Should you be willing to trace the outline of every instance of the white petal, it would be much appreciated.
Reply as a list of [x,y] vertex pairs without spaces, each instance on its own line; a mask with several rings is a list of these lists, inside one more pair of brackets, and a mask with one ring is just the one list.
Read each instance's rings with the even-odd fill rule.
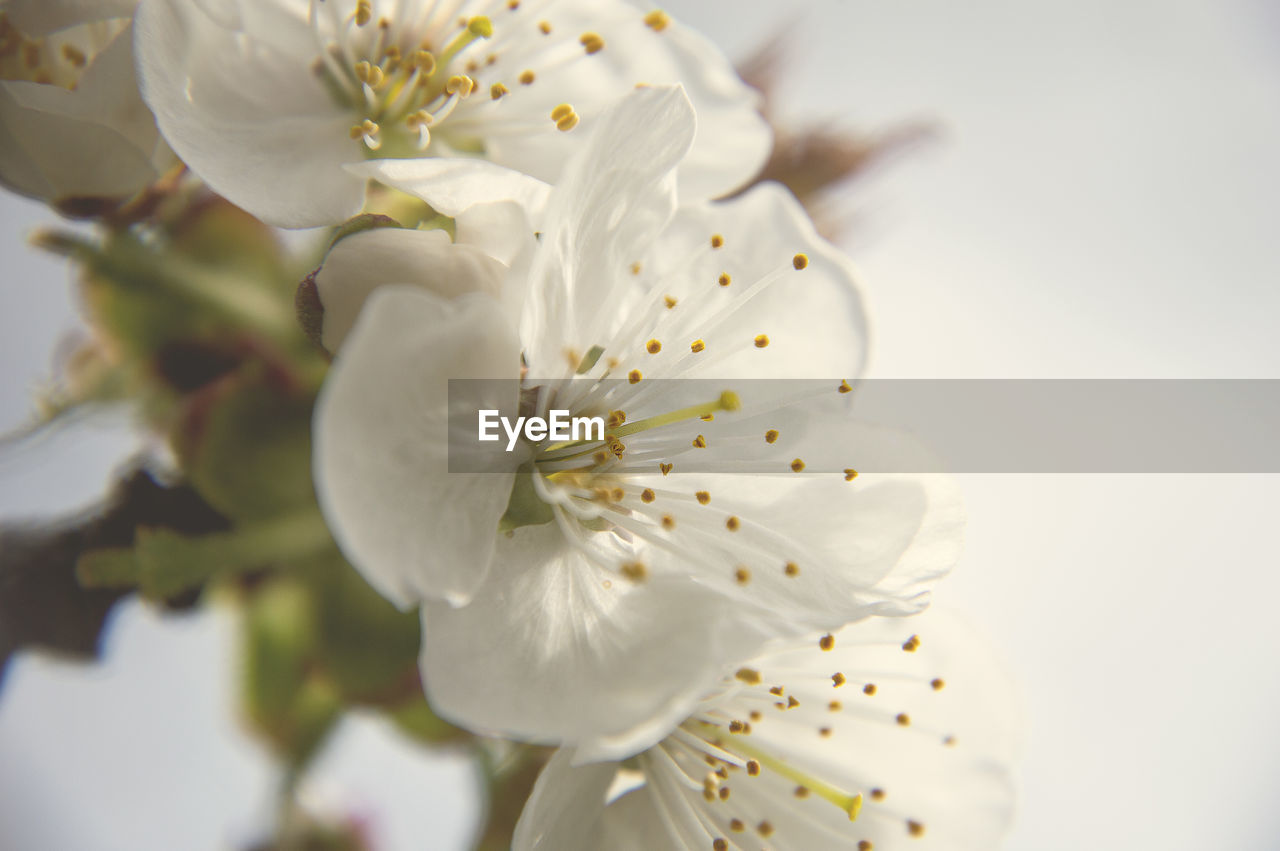
[[[820,848],[841,849],[986,851],[997,846],[1011,819],[1013,799],[1011,768],[1015,750],[1016,699],[990,648],[953,616],[934,612],[913,619],[873,619],[836,632],[833,650],[823,651],[817,640],[750,660],[745,666],[763,678],[757,687],[733,679],[726,696],[704,704],[698,714],[722,729],[706,734],[742,760],[757,759],[758,773],[733,768],[708,802],[699,782],[708,770],[700,752],[673,738],[639,758],[648,784],[608,804],[602,819],[595,812],[612,776],[605,766],[574,771],[559,753],[537,785],[548,790],[558,782],[561,794],[531,797],[521,823],[543,826],[564,848],[586,847],[598,837],[649,835],[650,847],[705,849],[721,837],[733,849],[768,847],[786,851]],[[823,792],[846,799],[862,795],[861,810],[855,821]],[[726,729],[729,720],[748,720],[751,732],[735,735]],[[901,647],[915,633],[921,642],[913,653]],[[553,824],[557,813],[578,815],[580,828],[567,818]],[[835,686],[834,671],[844,675],[843,685]],[[861,690],[867,683],[877,686],[870,695]],[[780,685],[781,697],[766,691]]]
[[[56,200],[72,197],[116,198],[131,195],[156,177],[148,152],[141,151],[133,142],[111,127],[70,117],[64,113],[77,111],[76,105],[65,102],[75,97],[73,92],[49,92],[54,87],[22,82],[0,82],[0,180],[23,194],[44,200]],[[40,101],[45,108],[33,109],[22,106],[18,99],[27,102]],[[53,105],[45,100],[50,94],[61,102]]]
[[337,352],[357,319],[368,297],[375,289],[390,284],[414,285],[447,299],[471,292],[485,293],[497,297],[507,268],[474,246],[454,245],[443,230],[424,231],[387,227],[358,233],[340,240],[331,250],[313,277],[324,312],[321,342],[328,351]]
[[559,750],[542,770],[517,823],[512,843],[513,851],[579,851],[593,851],[606,846],[602,844],[601,819],[605,811],[606,795],[617,771],[616,764],[607,763],[576,767],[571,765],[568,750]]
[[[670,344],[658,358],[647,357],[640,339],[622,356],[625,368],[643,364],[644,374],[651,377],[782,379],[816,378],[840,380],[857,377],[865,367],[868,341],[867,320],[854,269],[848,258],[818,235],[803,208],[785,187],[769,182],[731,201],[682,207],[657,243],[631,258],[641,262],[641,280],[651,288],[650,302],[658,302],[668,295],[678,300],[675,309],[659,312],[649,335]],[[694,358],[688,348],[694,339],[704,340],[706,350]],[[758,334],[768,337],[764,349],[754,345]],[[794,268],[798,254],[807,263],[802,270]],[[719,248],[710,247],[714,236],[722,242]],[[725,274],[728,286],[717,284]]]
[[22,193],[50,201],[71,197],[127,197],[156,179],[167,158],[156,151],[163,148],[153,118],[141,100],[134,71],[131,29],[126,28],[108,43],[85,70],[74,92],[55,85],[5,81],[1,83],[0,112],[5,116],[0,137],[0,178]]
[[348,133],[352,118],[337,109],[309,69],[315,55],[301,52],[309,35],[305,20],[282,14],[293,26],[257,27],[252,32],[229,28],[193,0],[146,0],[137,11],[135,40],[144,97],[170,146],[212,189],[269,223],[292,228],[335,223],[356,213],[363,204],[364,181],[341,170],[342,165],[360,156]]
[[374,587],[402,608],[427,598],[461,604],[485,581],[497,536],[497,527],[511,494],[511,473],[449,474],[448,470],[449,433],[447,384],[450,378],[511,378],[510,382],[481,382],[482,406],[513,411],[518,394],[519,346],[498,304],[486,295],[470,294],[449,302],[419,288],[387,286],[372,294],[336,360],[316,405],[314,458],[317,492],[327,521],[344,553]]
[[529,303],[521,330],[532,375],[553,376],[562,371],[563,347],[583,340],[588,348],[598,342],[594,338],[601,307],[608,304],[614,287],[609,285],[631,260],[624,254],[653,241],[674,212],[676,198],[670,174],[688,149],[694,133],[694,115],[686,95],[678,88],[649,88],[630,93],[601,117],[586,147],[574,157],[548,203],[540,249],[531,266]]
[[[577,0],[549,9],[526,4],[512,16],[495,16],[495,42],[487,49],[496,54],[496,63],[479,78],[483,85],[503,81],[511,93],[493,104],[482,98],[465,102],[454,117],[471,121],[470,127],[483,141],[488,158],[556,183],[582,134],[592,131],[609,105],[641,84],[652,86],[683,84],[697,114],[697,131],[688,160],[680,165],[679,175],[681,195],[692,201],[726,195],[757,175],[772,148],[772,132],[757,110],[758,95],[739,79],[730,62],[712,42],[671,19],[660,32],[644,24],[645,12],[622,0]],[[556,131],[548,115],[560,103],[570,103],[580,117],[579,126],[568,132]],[[604,49],[587,56],[578,40],[588,31],[603,37]],[[524,70],[533,71],[537,78],[529,86],[516,83]],[[536,28],[544,20],[552,26],[546,36]],[[520,133],[502,126],[503,122],[527,129]]]
[[132,15],[139,0],[8,0],[4,5],[4,11],[16,27],[27,35],[34,37],[46,36],[54,32],[80,24]]
[[480,159],[435,157],[433,158],[376,160],[347,165],[348,171],[365,179],[373,179],[420,198],[441,214],[454,217],[474,205],[506,201],[513,201],[529,212],[530,220],[535,220],[545,206],[551,188],[538,179]]
[[579,550],[569,548],[563,531],[553,524],[521,528],[499,542],[489,580],[464,609],[432,604],[423,607],[423,679],[430,702],[439,714],[473,730],[544,742],[575,742],[583,746],[580,755],[598,759],[631,754],[660,739],[690,709],[738,648],[725,602],[682,577],[654,578],[636,585],[590,563]]

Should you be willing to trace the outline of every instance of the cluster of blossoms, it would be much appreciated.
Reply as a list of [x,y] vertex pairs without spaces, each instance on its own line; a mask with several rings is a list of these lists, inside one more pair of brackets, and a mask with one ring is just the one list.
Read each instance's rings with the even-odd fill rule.
[[[1007,823],[1011,796],[1002,732],[1009,701],[984,652],[957,623],[924,611],[932,586],[957,560],[964,518],[953,485],[943,477],[867,472],[875,442],[849,416],[868,340],[861,299],[849,261],[817,234],[800,204],[778,184],[751,185],[772,142],[752,92],[711,44],[663,12],[609,0],[11,0],[0,7],[0,181],[68,210],[135,197],[181,168],[264,223],[290,228],[343,224],[321,265],[297,291],[301,321],[333,360],[314,412],[313,475],[322,512],[345,557],[383,597],[421,615],[421,682],[434,711],[480,735],[555,746],[515,830],[515,848],[993,848]],[[524,440],[506,463],[484,471],[453,472],[458,407],[537,415],[555,408],[608,420],[601,440]]]

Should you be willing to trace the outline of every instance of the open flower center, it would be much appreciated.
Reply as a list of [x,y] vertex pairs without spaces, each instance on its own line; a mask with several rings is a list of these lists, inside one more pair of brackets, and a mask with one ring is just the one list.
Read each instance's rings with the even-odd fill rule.
[[[550,111],[547,121],[530,126],[528,117],[494,112],[513,90],[531,86],[537,78],[536,68],[551,68],[603,50],[605,41],[596,33],[583,33],[566,55],[563,39],[548,39],[553,30],[546,20],[536,22],[521,11],[518,0],[497,0],[481,6],[492,14],[455,17],[457,4],[427,3],[415,13],[405,15],[399,4],[385,0],[359,0],[345,17],[335,10],[333,1],[311,0],[309,18],[320,54],[313,69],[336,102],[353,114],[350,136],[367,152],[377,152],[380,157],[414,157],[430,149],[434,136],[446,137],[452,150],[483,154],[483,136],[495,133],[523,133],[548,127],[567,132],[578,125],[579,115],[569,103],[560,104]],[[455,117],[445,132],[441,127],[467,100],[484,104],[467,110],[468,118]],[[521,56],[535,67],[512,65]]]
[[93,60],[127,25],[127,21],[122,19],[100,21],[73,27],[50,36],[41,38],[31,38],[17,28],[4,12],[0,10],[0,80],[41,83],[75,90],[85,69]]

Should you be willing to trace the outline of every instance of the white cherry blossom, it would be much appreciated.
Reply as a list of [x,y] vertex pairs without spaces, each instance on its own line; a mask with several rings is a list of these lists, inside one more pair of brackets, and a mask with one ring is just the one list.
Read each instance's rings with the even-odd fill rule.
[[[322,338],[337,356],[316,410],[315,472],[322,508],[344,552],[372,584],[403,607],[422,603],[424,682],[436,711],[473,729],[542,741],[577,743],[585,755],[624,755],[657,741],[696,704],[728,659],[741,658],[772,638],[832,628],[872,613],[911,613],[925,606],[929,586],[957,557],[963,519],[952,484],[940,477],[856,475],[865,448],[846,410],[848,383],[862,368],[866,338],[861,303],[847,259],[817,236],[798,204],[782,188],[764,185],[733,201],[677,207],[673,172],[693,142],[693,109],[679,88],[637,90],[609,112],[555,189],[541,191],[515,174],[504,197],[501,170],[489,163],[414,161],[370,165],[382,179],[457,215],[457,243],[442,233],[379,228],[341,240],[313,281],[325,310]],[[525,443],[518,460],[501,473],[450,473],[448,379],[485,378],[483,408],[560,408],[610,419],[608,439],[587,444]],[[470,225],[529,205],[538,236],[496,251]],[[834,453],[850,469],[804,472],[801,445]]]
[[684,83],[697,109],[700,130],[680,179],[685,193],[706,198],[731,192],[756,174],[770,150],[772,134],[756,109],[757,99],[713,44],[656,9],[646,14],[624,0],[143,0],[138,16],[137,45],[145,95],[174,151],[216,191],[272,224],[297,227],[336,223],[360,210],[366,181],[341,166],[367,157],[480,156],[546,180],[555,180],[604,107],[639,84]]
[[1017,745],[1015,700],[989,649],[952,615],[932,610],[915,618],[872,618],[831,634],[770,651],[736,669],[667,738],[629,761],[573,766],[570,751],[559,751],[543,771],[518,824],[513,846],[516,851],[662,848],[707,851],[750,849],[860,851],[989,851],[997,846],[1009,823],[1013,805],[1012,760]]
[[134,67],[131,21],[136,0],[6,0],[0,3],[0,184],[29,197],[73,207],[74,203],[95,199],[125,199],[155,180],[174,161],[139,93]]

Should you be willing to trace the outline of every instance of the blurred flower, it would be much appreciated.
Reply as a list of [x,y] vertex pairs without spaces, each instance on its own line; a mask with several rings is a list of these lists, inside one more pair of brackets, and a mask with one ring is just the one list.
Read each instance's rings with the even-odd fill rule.
[[[846,259],[816,235],[798,204],[777,186],[762,187],[733,202],[677,207],[672,172],[692,143],[695,116],[680,88],[648,88],[631,94],[602,118],[591,140],[542,202],[531,179],[483,162],[426,160],[370,163],[368,172],[451,215],[457,208],[495,216],[518,197],[534,208],[538,240],[506,252],[510,268],[465,239],[467,216],[459,213],[456,245],[443,233],[377,228],[341,240],[313,281],[323,308],[324,338],[338,353],[316,409],[315,475],[323,509],[342,549],[373,585],[404,607],[423,601],[423,675],[429,698],[441,714],[471,728],[544,741],[573,742],[604,756],[626,755],[656,742],[691,709],[728,660],[741,658],[773,637],[831,628],[876,612],[906,613],[923,607],[929,584],[955,560],[963,520],[951,486],[936,477],[793,475],[799,466],[777,434],[809,428],[821,443],[854,452],[845,420],[816,422],[786,381],[748,385],[746,379],[823,377],[821,397],[837,404],[863,362],[865,338],[861,303]],[[571,446],[548,441],[525,446],[524,467],[491,473],[449,473],[448,379],[494,379],[475,388],[481,408],[545,412],[549,406],[610,417],[607,439]],[[772,459],[782,476],[741,474],[743,459]],[[703,382],[654,382],[659,378],[716,379],[714,392]]]
[[730,848],[829,849],[892,851],[899,848],[983,851],[996,847],[1011,818],[1011,726],[1014,704],[1007,682],[994,666],[988,649],[956,621],[931,610],[915,619],[871,619],[805,644],[791,644],[758,657],[724,680],[669,737],[630,761],[573,766],[570,751],[559,751],[542,773],[517,827],[513,846],[517,851],[670,848],[725,851]]
[[96,4],[73,0],[9,0],[0,4],[0,183],[23,195],[50,202],[74,213],[92,199],[114,200],[129,197],[158,178],[173,162],[172,154],[160,138],[153,118],[139,95],[133,56],[131,18],[137,0],[104,0]]
[[219,193],[273,224],[297,227],[335,223],[360,211],[365,180],[342,169],[343,164],[368,157],[477,155],[552,181],[602,108],[638,84],[685,83],[697,108],[701,129],[681,178],[684,190],[700,198],[725,194],[741,186],[757,172],[769,153],[770,132],[756,110],[756,94],[742,83],[714,45],[657,10],[644,15],[624,0],[561,0],[549,3],[490,0],[450,3],[415,0],[263,0],[256,2],[177,0],[144,0],[139,12],[137,42],[145,95],[168,141],[191,168]]

